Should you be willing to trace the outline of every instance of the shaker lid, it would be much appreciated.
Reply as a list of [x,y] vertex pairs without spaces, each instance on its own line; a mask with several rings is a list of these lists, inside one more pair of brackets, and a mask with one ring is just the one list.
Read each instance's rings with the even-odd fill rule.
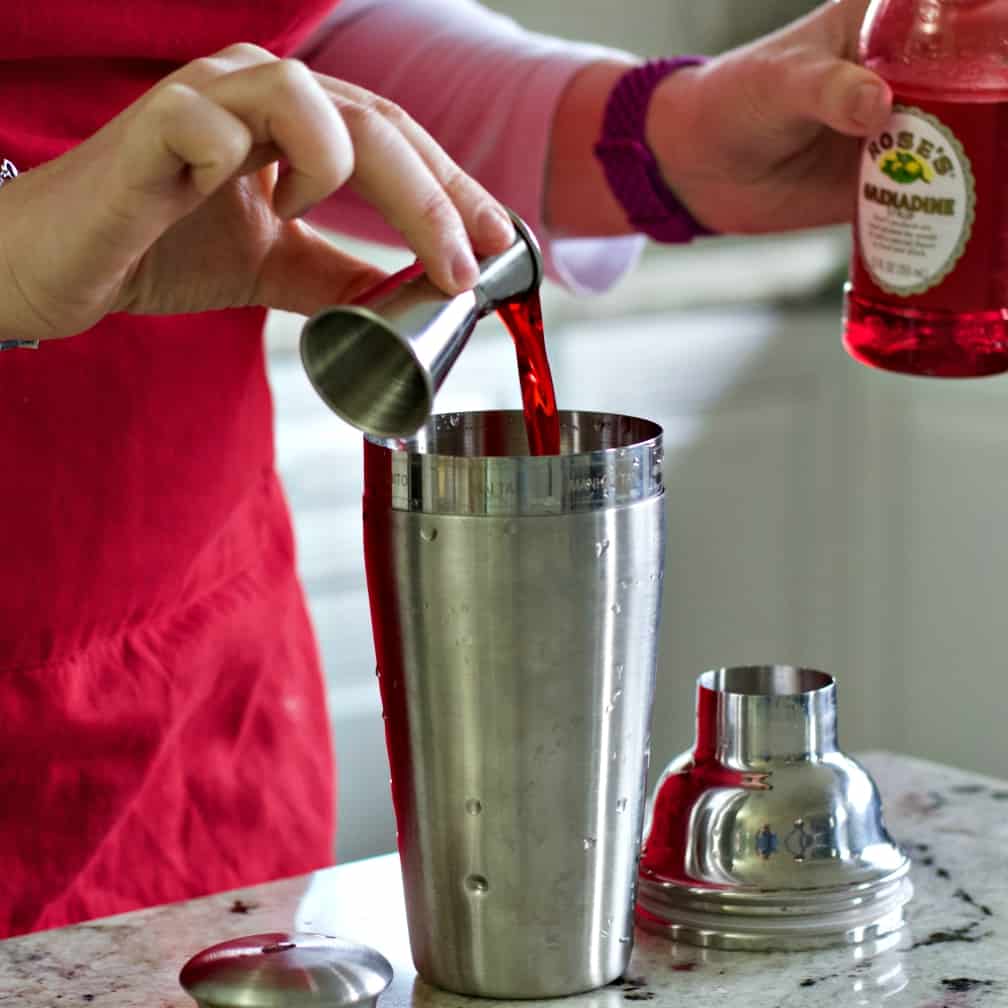
[[354,1006],[372,1006],[391,981],[394,972],[388,961],[373,948],[337,938],[305,933],[267,933],[236,939],[207,948],[190,959],[180,972],[179,981],[188,994],[203,1008],[310,1008],[350,1008]]

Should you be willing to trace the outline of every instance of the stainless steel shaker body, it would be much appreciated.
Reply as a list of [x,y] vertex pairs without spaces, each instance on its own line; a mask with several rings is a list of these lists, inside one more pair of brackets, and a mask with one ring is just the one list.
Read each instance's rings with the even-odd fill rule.
[[365,553],[412,949],[418,972],[428,982],[458,993],[503,998],[559,996],[596,988],[622,975],[630,957],[656,660],[664,539],[661,429],[648,421],[602,414],[561,413],[562,455],[529,458],[521,412],[438,415],[408,442],[365,441]]

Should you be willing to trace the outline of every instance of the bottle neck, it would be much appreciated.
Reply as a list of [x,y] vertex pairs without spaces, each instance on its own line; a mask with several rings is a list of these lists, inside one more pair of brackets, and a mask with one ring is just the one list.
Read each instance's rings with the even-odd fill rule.
[[887,80],[896,91],[931,93],[936,100],[967,101],[997,100],[997,96],[1008,91],[1005,87],[1004,67],[1008,54],[1008,0],[875,0],[868,10],[860,37],[859,58],[868,67]]

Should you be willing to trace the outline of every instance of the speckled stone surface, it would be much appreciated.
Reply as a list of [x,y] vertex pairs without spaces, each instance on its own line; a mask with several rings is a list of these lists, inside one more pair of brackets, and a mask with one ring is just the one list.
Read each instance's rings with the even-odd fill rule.
[[[898,756],[874,754],[863,758],[882,791],[890,832],[912,854],[915,898],[909,909],[909,927],[894,947],[864,959],[848,949],[786,954],[717,953],[670,945],[661,938],[639,933],[630,970],[624,979],[597,992],[564,1000],[572,1008],[635,1008],[626,1002],[652,1002],[647,1008],[728,1005],[744,1008],[818,1008],[883,1004],[903,1008],[1008,1008],[1008,783]],[[319,931],[365,942],[382,951],[395,967],[396,978],[380,1002],[381,1008],[451,1008],[469,1000],[432,989],[417,979],[410,960],[397,862],[392,856],[334,868],[304,877],[0,942],[0,1004],[24,1008],[93,1005],[97,1008],[184,1008],[193,1004],[177,984],[178,970],[192,954],[211,944],[241,935],[296,929]]]

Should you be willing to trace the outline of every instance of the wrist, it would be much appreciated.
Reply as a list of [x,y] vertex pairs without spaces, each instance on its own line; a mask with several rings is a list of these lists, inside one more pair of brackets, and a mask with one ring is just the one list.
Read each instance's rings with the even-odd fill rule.
[[[607,101],[600,135],[594,151],[612,194],[624,209],[627,219],[635,230],[663,243],[681,243],[711,232],[698,221],[669,184],[669,163],[660,164],[652,143],[660,128],[667,129],[666,116],[675,114],[666,101],[653,102],[656,94],[669,79],[704,62],[704,57],[684,56],[679,58],[654,60],[629,70],[617,81]],[[671,91],[680,103],[687,92],[687,87]],[[680,136],[689,137],[689,131]]]
[[623,209],[610,190],[598,160],[591,153],[600,133],[607,100],[617,82],[634,64],[615,60],[588,63],[574,75],[561,95],[554,118],[549,151],[544,212],[544,221],[552,235],[560,237],[586,236],[605,237],[624,235],[630,231]]
[[680,188],[680,181],[687,177],[698,155],[694,138],[698,135],[695,126],[696,110],[700,107],[697,100],[697,82],[703,71],[702,64],[684,67],[665,77],[655,90],[647,109],[644,125],[644,140],[655,158],[663,180],[685,205]]

